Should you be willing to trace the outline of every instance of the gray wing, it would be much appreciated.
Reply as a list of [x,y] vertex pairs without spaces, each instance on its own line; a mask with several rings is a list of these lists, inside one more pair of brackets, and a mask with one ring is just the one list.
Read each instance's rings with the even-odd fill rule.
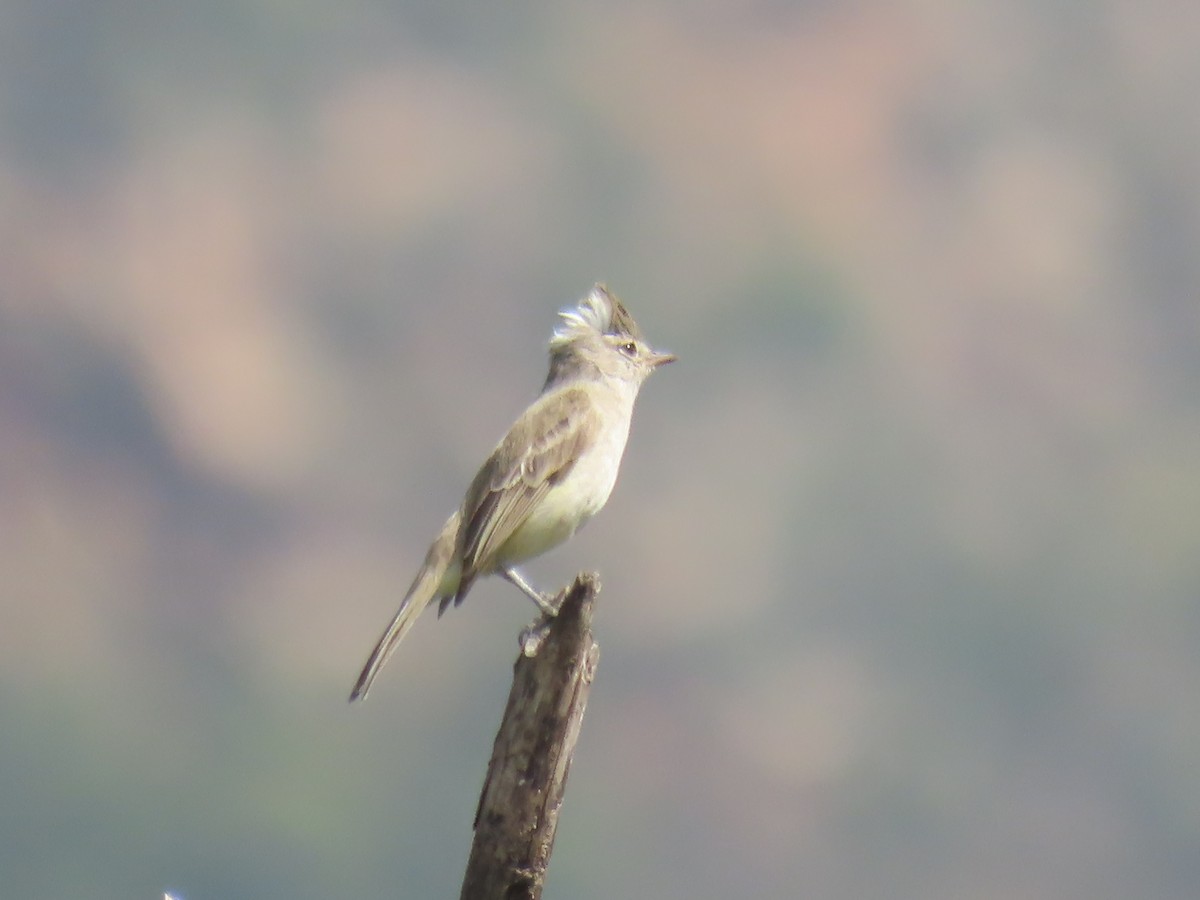
[[541,397],[513,426],[478,473],[467,493],[462,509],[462,526],[459,531],[463,575],[454,602],[460,602],[476,577],[491,568],[496,553],[525,521],[530,512],[549,490],[570,472],[578,456],[594,443],[598,430],[598,415],[586,390],[575,386]]

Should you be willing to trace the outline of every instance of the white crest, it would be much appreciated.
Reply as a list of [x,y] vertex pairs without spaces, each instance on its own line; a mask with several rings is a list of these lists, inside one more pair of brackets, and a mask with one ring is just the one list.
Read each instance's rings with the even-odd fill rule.
[[596,285],[578,305],[560,310],[559,315],[562,320],[551,337],[550,346],[552,350],[568,345],[577,338],[586,334],[601,335],[611,330],[614,310],[610,296],[603,285]]

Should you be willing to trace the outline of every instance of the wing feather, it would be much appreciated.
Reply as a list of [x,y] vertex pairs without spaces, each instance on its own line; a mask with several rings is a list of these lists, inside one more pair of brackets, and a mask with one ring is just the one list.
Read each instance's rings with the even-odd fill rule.
[[579,386],[544,395],[513,426],[478,473],[464,499],[460,532],[462,575],[456,601],[460,601],[476,577],[491,568],[496,553],[526,520],[532,510],[551,488],[565,477],[596,434],[594,407],[586,390]]

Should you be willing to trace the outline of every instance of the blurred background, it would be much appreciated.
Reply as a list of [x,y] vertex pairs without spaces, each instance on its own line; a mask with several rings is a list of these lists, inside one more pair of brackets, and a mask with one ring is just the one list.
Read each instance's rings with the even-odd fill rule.
[[586,567],[604,576],[596,623],[602,658],[570,783],[546,897],[939,899],[1192,897],[1200,880],[1200,61],[1195,2],[649,2],[486,4],[349,0],[337,5],[239,0],[204,4],[7,0],[0,12],[0,861],[5,897],[214,898],[457,897],[476,803],[529,603],[501,581],[479,583],[464,607],[420,623],[362,707],[345,703],[352,681],[439,527],[495,441],[540,387],[555,312],[602,279],[624,298],[651,340],[682,358],[643,391],[620,484],[603,516],[528,573],[548,588]]

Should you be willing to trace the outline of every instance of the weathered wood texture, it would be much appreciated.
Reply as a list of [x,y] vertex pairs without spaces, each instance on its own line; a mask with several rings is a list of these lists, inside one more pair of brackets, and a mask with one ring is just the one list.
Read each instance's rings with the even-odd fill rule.
[[461,900],[539,900],[554,842],[567,777],[600,651],[591,634],[592,606],[600,585],[596,575],[580,574],[567,592],[535,656],[522,655],[515,663],[513,685],[495,743],[474,824],[475,836],[462,888]]

